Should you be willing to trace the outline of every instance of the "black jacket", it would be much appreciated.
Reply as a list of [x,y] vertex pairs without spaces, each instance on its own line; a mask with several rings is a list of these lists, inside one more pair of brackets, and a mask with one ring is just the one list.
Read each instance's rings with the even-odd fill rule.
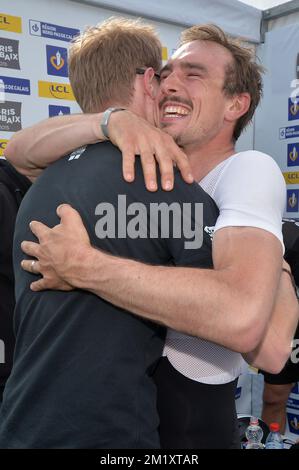
[[12,256],[13,236],[16,216],[20,204],[23,197],[30,186],[30,182],[27,178],[19,174],[5,159],[0,159],[0,339],[4,344],[4,350],[5,354],[4,358],[0,356],[0,402],[3,388],[11,370],[14,346],[13,324],[14,296],[14,282]]

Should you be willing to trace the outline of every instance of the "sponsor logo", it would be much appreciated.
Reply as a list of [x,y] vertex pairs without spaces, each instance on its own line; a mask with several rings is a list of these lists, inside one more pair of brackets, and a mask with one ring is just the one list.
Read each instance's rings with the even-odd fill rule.
[[298,212],[298,206],[299,190],[295,189],[297,190],[287,190],[287,212]]
[[299,98],[295,97],[297,98],[289,98],[288,101],[288,120],[295,120],[299,119]]
[[61,26],[48,23],[42,22],[35,20],[29,20],[29,31],[31,35],[49,38],[59,40],[65,41],[69,42],[76,36],[80,33],[80,30]]
[[61,115],[65,115],[70,114],[70,107],[64,106],[49,105],[49,117],[57,116]]
[[81,155],[85,152],[86,148],[86,146],[82,147],[81,147],[77,149],[71,153],[69,158],[68,161],[76,160],[80,158]]
[[163,45],[162,50],[162,59],[163,61],[167,61],[168,59],[168,51],[167,47],[164,47]]
[[60,99],[67,100],[75,101],[75,98],[72,91],[70,84],[64,83],[59,83],[42,81],[38,81],[38,93],[40,97]]
[[287,165],[290,166],[299,166],[299,160],[298,162],[299,152],[299,143],[295,143],[291,144],[288,144],[287,149]]
[[0,38],[0,67],[15,69],[19,70],[20,69],[19,58],[19,41],[17,40],[10,39],[4,38]]
[[47,59],[47,71],[48,75],[53,75],[57,76],[68,77],[67,51],[67,49],[65,48],[47,45],[46,47]]
[[0,76],[0,80],[2,80],[4,84],[4,92],[7,93],[21,94],[26,95],[30,95],[30,81],[26,79],[11,77]]
[[22,128],[21,121],[21,108],[22,102],[13,102],[7,101],[0,104],[0,130],[2,131],[13,132],[18,131]]
[[288,127],[280,128],[279,131],[279,139],[281,140],[290,138],[294,138],[299,137],[299,126],[291,126],[293,127]]
[[22,22],[21,17],[8,15],[4,13],[0,13],[0,29],[2,30],[19,33],[22,33]]
[[235,393],[235,399],[239,399],[241,396],[242,387],[237,387]]
[[299,172],[284,172],[283,174],[286,184],[299,184]]
[[0,139],[0,156],[3,156],[4,155],[4,151],[6,147],[8,140],[6,139]]
[[299,419],[298,421],[299,416],[292,413],[287,413],[288,422],[289,426],[289,429],[291,433],[299,434]]

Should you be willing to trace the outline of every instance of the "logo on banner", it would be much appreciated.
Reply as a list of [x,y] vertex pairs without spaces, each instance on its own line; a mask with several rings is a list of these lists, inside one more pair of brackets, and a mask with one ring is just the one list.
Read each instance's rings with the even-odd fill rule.
[[6,139],[0,139],[0,156],[3,156],[4,155],[4,151],[6,147],[8,140]]
[[288,101],[288,120],[295,120],[299,119],[299,97],[295,97],[297,98],[289,98]]
[[31,35],[49,38],[59,40],[66,41],[70,41],[76,36],[80,33],[80,30],[42,22],[35,20],[29,20],[29,31]]
[[289,428],[290,432],[292,433],[299,434],[299,415],[296,415],[292,413],[287,413]]
[[0,79],[0,101],[1,103],[5,102],[5,88],[4,81]]
[[4,38],[0,38],[0,67],[2,67],[14,69],[20,69],[19,58],[19,41],[17,40],[10,39]]
[[22,26],[21,17],[8,15],[4,13],[0,13],[0,29],[3,30],[12,32],[21,33],[22,31]]
[[64,106],[49,105],[49,117],[57,116],[62,115],[66,115],[70,114],[70,107]]
[[75,101],[75,98],[72,91],[70,84],[64,83],[66,84],[60,83],[42,81],[38,81],[38,89],[39,95],[40,97],[60,99],[67,100]]
[[0,80],[3,81],[4,85],[4,92],[7,93],[30,95],[30,81],[26,79],[11,77],[0,76]]
[[163,61],[167,61],[168,59],[168,51],[167,47],[164,47],[163,45],[162,50],[162,59]]
[[46,45],[47,57],[47,71],[48,75],[53,75],[65,77],[68,77],[67,53],[66,48]]
[[288,144],[287,150],[288,154],[287,163],[288,166],[299,166],[299,160],[298,162],[299,152],[299,143],[295,143],[293,144]]
[[295,410],[299,410],[299,401],[293,398],[292,398],[289,396],[287,403],[287,407],[290,409]]
[[298,125],[290,127],[282,128],[279,129],[279,139],[282,140],[282,139],[295,138],[299,137],[299,127]]
[[13,102],[7,101],[4,103],[0,103],[0,130],[3,131],[13,132],[21,130],[22,126],[21,125],[21,108],[22,102]]
[[239,399],[241,397],[242,387],[237,387],[235,393],[235,400]]
[[284,172],[283,174],[286,184],[299,184],[299,172]]
[[298,206],[299,190],[287,190],[287,212],[298,212]]

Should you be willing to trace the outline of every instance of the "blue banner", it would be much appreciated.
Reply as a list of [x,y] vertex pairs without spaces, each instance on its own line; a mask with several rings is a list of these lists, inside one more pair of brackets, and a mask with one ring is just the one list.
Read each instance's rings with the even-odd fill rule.
[[68,77],[67,49],[62,47],[54,46],[50,45],[46,45],[47,61],[47,71],[48,75],[60,76],[64,77]]
[[294,98],[293,101],[290,97],[288,100],[288,120],[299,120],[299,99],[297,96],[295,100]]
[[289,127],[284,127],[279,129],[279,139],[281,140],[290,138],[294,138],[299,137],[299,125],[295,126]]
[[61,115],[65,115],[70,114],[70,107],[66,106],[49,105],[49,117],[57,116]]
[[299,194],[299,190],[297,189],[290,189],[292,190],[287,190],[287,203],[286,208],[287,212],[298,212],[298,206]]
[[4,84],[4,93],[10,93],[17,94],[30,95],[30,80],[19,78],[12,77],[0,76],[0,80],[2,80]]
[[59,40],[65,41],[69,42],[76,36],[80,33],[80,30],[52,24],[34,20],[29,20],[29,31],[31,35],[49,38]]

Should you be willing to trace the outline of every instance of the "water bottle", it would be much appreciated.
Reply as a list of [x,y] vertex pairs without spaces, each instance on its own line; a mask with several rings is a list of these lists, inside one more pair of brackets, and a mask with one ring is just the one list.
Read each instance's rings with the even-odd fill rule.
[[270,426],[270,432],[266,440],[265,448],[268,449],[284,449],[283,440],[279,431],[279,424],[277,423],[271,423]]
[[261,443],[263,435],[263,431],[259,424],[258,418],[254,417],[250,417],[250,423],[245,432],[245,433],[247,440],[246,449],[263,449],[263,444]]

